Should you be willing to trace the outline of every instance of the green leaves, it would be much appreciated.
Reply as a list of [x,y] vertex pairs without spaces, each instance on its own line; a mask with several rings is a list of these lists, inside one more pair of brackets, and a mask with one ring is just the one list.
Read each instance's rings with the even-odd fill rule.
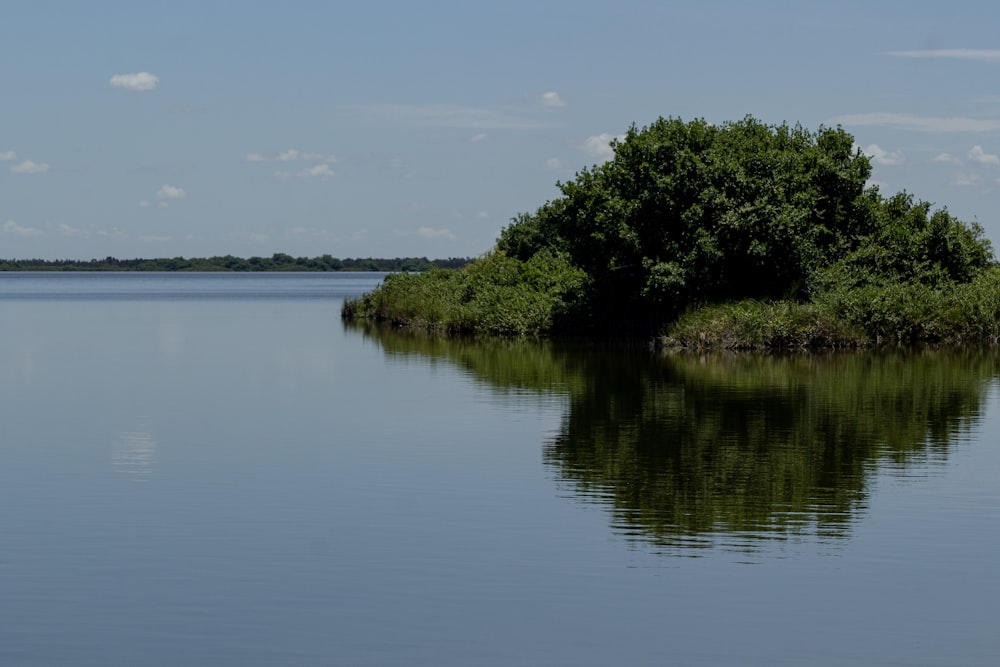
[[502,235],[498,247],[523,260],[544,249],[563,251],[590,277],[588,299],[593,323],[646,320],[652,327],[696,304],[751,298],[809,297],[811,288],[825,284],[821,273],[844,261],[859,282],[919,276],[922,281],[968,280],[991,261],[992,251],[979,232],[941,212],[930,214],[930,205],[903,194],[884,200],[875,188],[864,190],[872,165],[854,145],[853,137],[840,128],[824,128],[812,133],[799,125],[767,125],[750,117],[715,126],[700,118],[689,122],[663,117],[644,128],[631,127],[610,162],[579,172],[575,180],[558,184],[563,196],[515,219]]

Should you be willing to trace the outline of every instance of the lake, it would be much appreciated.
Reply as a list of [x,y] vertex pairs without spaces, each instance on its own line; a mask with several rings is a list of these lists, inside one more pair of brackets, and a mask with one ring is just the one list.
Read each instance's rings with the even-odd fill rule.
[[659,355],[575,344],[443,340],[342,324],[341,301],[376,286],[381,274],[0,274],[0,665],[994,665],[1000,653],[1000,382],[1000,353],[986,350],[774,355]]

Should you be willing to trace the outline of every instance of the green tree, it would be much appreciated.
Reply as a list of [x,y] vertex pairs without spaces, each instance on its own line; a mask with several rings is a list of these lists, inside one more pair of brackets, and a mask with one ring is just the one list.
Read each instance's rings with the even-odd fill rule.
[[622,141],[614,143],[615,157],[605,164],[581,171],[574,181],[559,184],[563,197],[544,205],[535,214],[518,216],[497,242],[506,252],[524,258],[540,247],[563,246],[593,280],[591,304],[595,314],[658,319],[673,316],[690,303],[749,297],[779,297],[805,290],[809,277],[832,256],[841,256],[870,231],[872,219],[858,215],[857,203],[872,169],[867,158],[853,147],[853,138],[840,128],[822,128],[814,134],[797,125],[768,126],[748,116],[742,121],[715,126],[703,120],[660,119],[644,129],[632,127]]

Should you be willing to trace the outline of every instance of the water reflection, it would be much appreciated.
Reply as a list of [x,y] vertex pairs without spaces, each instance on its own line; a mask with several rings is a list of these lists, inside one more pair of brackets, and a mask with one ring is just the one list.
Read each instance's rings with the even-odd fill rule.
[[864,515],[876,471],[909,476],[931,475],[980,418],[989,381],[998,375],[1000,356],[993,350],[774,355],[660,356],[546,343],[457,341],[415,336],[369,328],[365,333],[395,359],[414,355],[459,366],[502,393],[533,393],[541,397],[560,396],[569,404],[558,433],[543,445],[545,463],[558,473],[559,486],[580,501],[611,507],[615,531],[673,554],[695,555],[707,547],[751,552],[775,541],[838,541]]
[[140,430],[120,432],[114,439],[112,444],[111,463],[113,470],[117,473],[131,476],[134,481],[144,481],[151,474],[156,451],[156,444],[152,433],[141,426]]

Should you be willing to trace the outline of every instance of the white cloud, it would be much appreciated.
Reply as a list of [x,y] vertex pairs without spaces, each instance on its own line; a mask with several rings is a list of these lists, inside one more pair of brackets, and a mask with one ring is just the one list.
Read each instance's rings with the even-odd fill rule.
[[338,174],[330,169],[329,165],[325,163],[321,163],[309,168],[303,170],[298,173],[298,177],[303,179],[312,178],[333,178]]
[[976,145],[968,152],[967,156],[969,160],[978,164],[989,166],[1000,166],[1000,155],[986,153],[980,145]]
[[0,230],[5,234],[22,237],[35,237],[42,236],[44,232],[38,229],[18,225],[14,220],[8,219],[0,228]]
[[988,119],[975,119],[959,117],[926,117],[894,113],[865,113],[863,114],[849,114],[838,116],[832,119],[832,124],[837,124],[849,126],[882,126],[901,129],[935,133],[968,132],[989,132],[1000,130],[1000,120]]
[[[156,193],[157,204],[159,208],[164,209],[169,208],[170,202],[186,198],[186,193],[182,188],[165,184]],[[139,202],[139,207],[147,208],[151,206],[149,200],[143,200]]]
[[489,136],[485,133],[478,133],[471,137],[469,142],[477,143],[484,140]]
[[109,82],[112,87],[138,92],[147,91],[155,89],[160,80],[158,76],[148,72],[143,71],[135,73],[117,74],[112,76]]
[[457,240],[457,236],[448,229],[444,228],[440,229],[434,229],[427,227],[420,227],[417,231],[418,235],[424,238],[442,238],[450,240]]
[[976,174],[958,173],[952,180],[950,184],[954,186],[965,187],[974,187],[979,185],[980,181],[980,177]]
[[173,236],[151,235],[142,235],[138,238],[144,242],[157,243],[168,242],[173,240]]
[[64,223],[62,223],[57,226],[57,231],[61,236],[73,238],[89,238],[92,234],[91,230],[87,229],[80,229],[74,228]]
[[166,184],[160,188],[156,194],[157,199],[162,201],[165,200],[178,200],[186,197],[186,193],[182,188]]
[[49,165],[43,162],[37,163],[31,160],[25,160],[18,164],[11,166],[10,170],[17,173],[31,174],[48,172]]
[[545,161],[545,168],[549,170],[556,171],[561,170],[565,167],[562,162],[559,158],[550,158]]
[[7,161],[14,160],[18,157],[15,151],[5,151],[0,153],[0,161]]
[[961,161],[956,157],[948,153],[941,153],[933,158],[931,161],[936,163],[951,164],[961,164]]
[[116,227],[114,227],[109,230],[98,230],[97,232],[98,236],[112,238],[121,238],[127,235]]
[[614,140],[623,141],[626,135],[611,135],[607,133],[601,133],[603,134],[591,136],[584,140],[579,149],[591,157],[604,161],[611,160],[614,156],[614,151],[609,144]]
[[475,214],[475,218],[478,220],[486,220],[490,217],[488,212],[486,211],[480,211]]
[[547,91],[540,96],[540,102],[543,106],[552,107],[562,107],[567,106],[565,102],[556,91]]
[[902,164],[904,160],[901,152],[893,152],[887,151],[876,144],[872,144],[862,149],[863,153],[871,158],[872,162],[877,165],[888,166],[893,166]]
[[337,173],[331,169],[327,163],[321,163],[311,167],[303,169],[295,173],[285,170],[274,171],[273,176],[279,180],[286,181],[291,180],[293,177],[301,180],[312,179],[330,179],[336,177]]
[[926,59],[930,58],[945,59],[954,59],[988,61],[1000,61],[1000,50],[992,49],[926,49],[922,50],[909,50],[884,52],[883,55],[895,57],[914,59]]
[[550,123],[523,116],[508,109],[495,109],[442,104],[416,105],[385,104],[357,107],[353,109],[367,116],[375,116],[386,122],[424,127],[442,127],[472,129],[535,129],[547,127]]
[[252,152],[247,154],[245,160],[248,162],[266,162],[270,161],[287,162],[302,160],[322,161],[328,163],[335,163],[339,161],[337,157],[333,155],[327,155],[317,152],[304,152],[294,148],[290,148],[271,157],[258,152]]

